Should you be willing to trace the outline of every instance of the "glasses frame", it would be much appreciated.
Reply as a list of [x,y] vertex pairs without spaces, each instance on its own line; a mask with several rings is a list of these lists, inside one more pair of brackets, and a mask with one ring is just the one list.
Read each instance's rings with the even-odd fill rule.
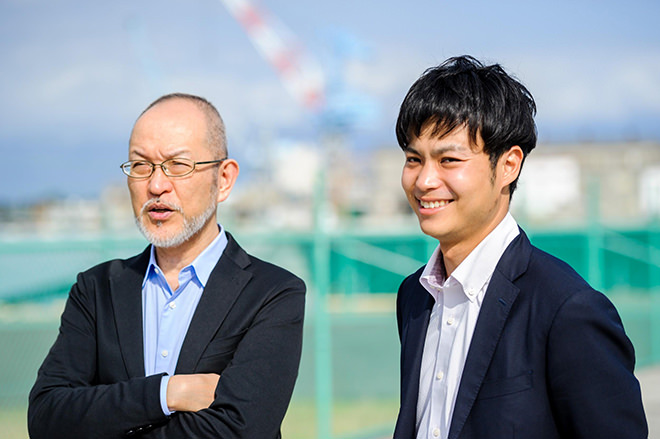
[[[147,179],[151,177],[155,171],[155,167],[160,167],[165,176],[172,178],[177,178],[187,176],[193,173],[196,169],[197,165],[222,163],[224,161],[228,159],[228,157],[219,160],[201,161],[198,162],[187,158],[174,158],[168,159],[160,163],[155,163],[145,160],[130,160],[125,162],[120,165],[123,173],[130,178],[135,179]],[[190,162],[192,165],[192,169],[184,174],[175,175],[171,175],[167,169],[167,165],[163,166],[165,164],[171,161],[181,161]],[[149,165],[151,170],[149,174],[144,176],[135,176],[130,174],[128,170],[130,170],[131,164],[137,162],[144,163]]]

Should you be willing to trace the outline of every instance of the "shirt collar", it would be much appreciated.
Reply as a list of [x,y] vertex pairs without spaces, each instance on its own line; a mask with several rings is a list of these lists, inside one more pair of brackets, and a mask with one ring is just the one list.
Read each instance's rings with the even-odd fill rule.
[[445,280],[446,274],[444,266],[442,262],[442,255],[440,245],[438,245],[432,255],[425,267],[420,277],[420,282],[424,287],[434,298],[437,302],[438,297],[438,292],[441,288]]
[[[193,262],[182,270],[182,271],[190,267],[202,286],[205,287],[212,272],[225,249],[228,241],[224,228],[218,223],[219,233],[217,237],[197,256]],[[143,288],[147,279],[157,271],[160,271],[156,259],[155,248],[152,244],[150,251],[150,259],[142,284]]]
[[[495,229],[483,240],[476,247],[454,271],[452,275],[463,287],[464,291],[470,291],[479,292],[490,279],[500,258],[511,241],[520,233],[516,222],[509,212],[505,217]],[[468,295],[469,300],[473,300],[476,294]]]
[[466,294],[468,300],[472,301],[476,300],[478,295],[483,296],[482,288],[489,281],[500,258],[510,243],[519,233],[519,229],[515,220],[509,212],[503,220],[481,241],[459,265],[447,280],[439,244],[431,257],[420,278],[420,282],[431,295],[436,299],[443,286],[453,279],[461,285],[463,292],[472,291],[472,294]]

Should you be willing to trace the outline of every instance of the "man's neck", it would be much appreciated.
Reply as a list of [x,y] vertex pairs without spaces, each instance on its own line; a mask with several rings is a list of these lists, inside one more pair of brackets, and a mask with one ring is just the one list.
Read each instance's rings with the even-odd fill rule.
[[464,242],[453,244],[440,242],[440,246],[442,254],[442,262],[444,265],[446,278],[449,278],[453,272],[478,244],[480,241],[473,244],[469,244]]
[[457,242],[440,241],[439,242],[447,279],[453,272],[467,257],[502,221],[508,212],[507,210],[494,221],[490,227],[482,231],[479,235],[475,235]]
[[156,260],[173,292],[178,288],[178,277],[181,270],[191,264],[213,241],[218,236],[219,232],[217,225],[213,222],[212,227],[206,227],[187,241],[176,247],[167,248],[157,247],[155,249]]

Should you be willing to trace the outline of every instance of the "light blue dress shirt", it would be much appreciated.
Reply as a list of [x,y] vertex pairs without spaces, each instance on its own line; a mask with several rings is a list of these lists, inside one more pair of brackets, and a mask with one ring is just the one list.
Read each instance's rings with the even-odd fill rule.
[[212,242],[192,263],[181,270],[178,277],[179,285],[176,291],[172,291],[156,261],[155,248],[151,246],[151,256],[142,286],[143,331],[145,370],[146,376],[166,373],[161,382],[160,393],[161,408],[166,415],[172,414],[167,405],[166,392],[170,376],[174,374],[180,351],[191,320],[210,275],[222,254],[227,244],[226,234],[222,226],[218,225],[220,233]]

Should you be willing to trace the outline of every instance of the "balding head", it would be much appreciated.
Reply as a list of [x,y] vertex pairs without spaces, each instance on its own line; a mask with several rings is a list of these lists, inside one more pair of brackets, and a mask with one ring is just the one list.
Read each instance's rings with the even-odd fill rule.
[[160,97],[151,103],[139,116],[138,120],[146,113],[153,108],[161,104],[174,100],[183,100],[191,103],[197,107],[205,115],[206,121],[206,134],[209,150],[213,153],[213,158],[218,159],[224,158],[228,156],[225,125],[217,109],[207,100],[201,97],[194,95],[182,93],[172,93]]

